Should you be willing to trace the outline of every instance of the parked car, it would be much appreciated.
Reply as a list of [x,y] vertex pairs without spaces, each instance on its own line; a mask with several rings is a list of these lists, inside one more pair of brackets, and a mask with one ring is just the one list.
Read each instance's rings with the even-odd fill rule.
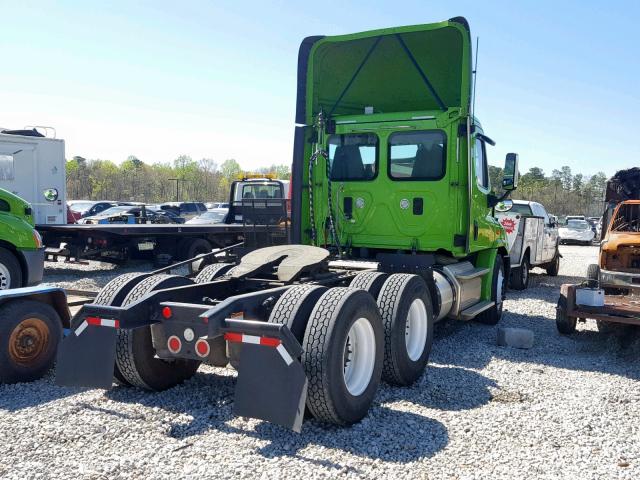
[[160,210],[165,210],[172,211],[179,216],[187,220],[194,218],[208,210],[204,203],[200,202],[166,202],[160,205]]
[[595,237],[595,235],[589,224],[586,220],[574,219],[569,219],[566,225],[559,228],[560,243],[564,244],[573,243],[586,245],[590,245]]
[[225,223],[229,210],[228,208],[215,208],[208,211],[198,216],[187,221],[186,224],[210,224]]
[[209,211],[210,210],[220,208],[224,208],[228,209],[229,207],[229,203],[227,202],[210,202],[205,204],[205,205]]
[[589,217],[585,220],[590,224],[591,228],[595,235],[596,240],[601,238],[602,224],[602,218],[600,217]]
[[[139,206],[116,206],[103,211],[98,215],[82,218],[78,223],[85,224],[101,224],[124,223],[138,223],[138,219],[142,216],[143,211],[143,207]],[[174,213],[145,207],[145,213],[148,222],[157,224],[170,223],[184,223],[184,219],[178,220]]]
[[510,287],[521,291],[528,287],[529,279],[529,270],[535,266],[546,269],[548,275],[557,276],[559,269],[559,264],[561,256],[558,249],[559,235],[555,217],[548,214],[541,203],[527,201],[515,200],[511,202],[503,202],[496,207],[496,217],[507,233],[509,252],[511,263]]
[[110,208],[118,206],[130,206],[134,203],[114,201],[91,201],[83,200],[79,201],[73,200],[67,203],[70,209],[77,217],[78,214],[81,218],[93,216],[97,215]]

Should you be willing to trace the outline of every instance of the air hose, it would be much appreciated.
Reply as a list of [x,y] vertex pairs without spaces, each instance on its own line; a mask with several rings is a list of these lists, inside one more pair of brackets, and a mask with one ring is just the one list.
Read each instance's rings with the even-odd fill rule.
[[319,157],[323,158],[325,163],[326,169],[325,173],[328,187],[328,217],[330,234],[334,245],[337,249],[338,258],[341,256],[341,247],[335,224],[333,213],[332,188],[332,183],[330,179],[330,164],[327,151],[323,149],[324,141],[324,133],[325,121],[323,112],[319,111],[315,126],[318,133],[318,137],[315,146],[315,150],[309,160],[309,214],[311,226],[311,240],[315,246],[317,236],[315,219],[314,204],[314,196],[313,192],[314,188],[313,176],[314,166],[317,162]]

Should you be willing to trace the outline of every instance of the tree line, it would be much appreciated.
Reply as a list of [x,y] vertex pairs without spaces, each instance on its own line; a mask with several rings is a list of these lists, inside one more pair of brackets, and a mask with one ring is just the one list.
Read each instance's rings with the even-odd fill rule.
[[[157,163],[149,164],[132,155],[119,165],[110,160],[88,159],[78,156],[66,161],[67,198],[74,199],[135,201],[149,203],[156,203],[168,201],[228,201],[230,185],[243,174],[243,170],[237,161],[233,159],[226,160],[220,164],[209,158],[194,160],[189,155],[181,155],[171,163]],[[279,178],[288,180],[291,168],[287,165],[272,165],[249,173],[273,173]]]
[[[544,171],[537,167],[530,168],[528,172],[520,175],[518,187],[510,198],[540,202],[548,212],[557,216],[573,215],[600,216],[604,210],[604,198],[607,176],[603,171],[591,176],[586,176],[580,173],[573,173],[569,166],[563,166],[559,169],[554,169],[550,176],[545,175]],[[492,186],[499,186],[495,189],[501,194],[503,169],[498,167],[490,166],[489,171]]]

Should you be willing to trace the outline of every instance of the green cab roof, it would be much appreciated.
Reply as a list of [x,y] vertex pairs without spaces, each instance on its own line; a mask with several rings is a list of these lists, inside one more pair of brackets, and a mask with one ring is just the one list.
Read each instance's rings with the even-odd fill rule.
[[298,94],[296,114],[296,122],[300,124],[312,124],[315,116],[321,109],[331,117],[362,114],[366,107],[373,107],[373,113],[385,113],[438,110],[445,111],[451,108],[457,108],[468,112],[471,95],[471,46],[468,22],[460,16],[443,22],[421,25],[390,28],[346,35],[326,37],[320,36],[308,37],[301,43],[298,61]]

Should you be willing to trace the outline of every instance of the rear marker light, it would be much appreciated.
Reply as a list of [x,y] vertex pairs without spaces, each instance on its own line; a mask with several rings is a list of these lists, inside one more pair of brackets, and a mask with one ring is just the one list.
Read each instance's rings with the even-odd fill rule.
[[184,339],[189,342],[193,341],[195,337],[195,335],[194,331],[190,328],[186,328],[183,333]]
[[198,356],[203,357],[203,358],[208,356],[210,352],[210,347],[209,343],[205,340],[204,339],[199,339],[196,343],[195,345],[195,349]]
[[182,345],[181,341],[176,335],[169,337],[167,341],[167,346],[169,351],[174,354],[178,353],[181,349]]
[[171,318],[172,314],[172,311],[170,307],[164,307],[162,310],[162,316],[166,319],[167,319]]

